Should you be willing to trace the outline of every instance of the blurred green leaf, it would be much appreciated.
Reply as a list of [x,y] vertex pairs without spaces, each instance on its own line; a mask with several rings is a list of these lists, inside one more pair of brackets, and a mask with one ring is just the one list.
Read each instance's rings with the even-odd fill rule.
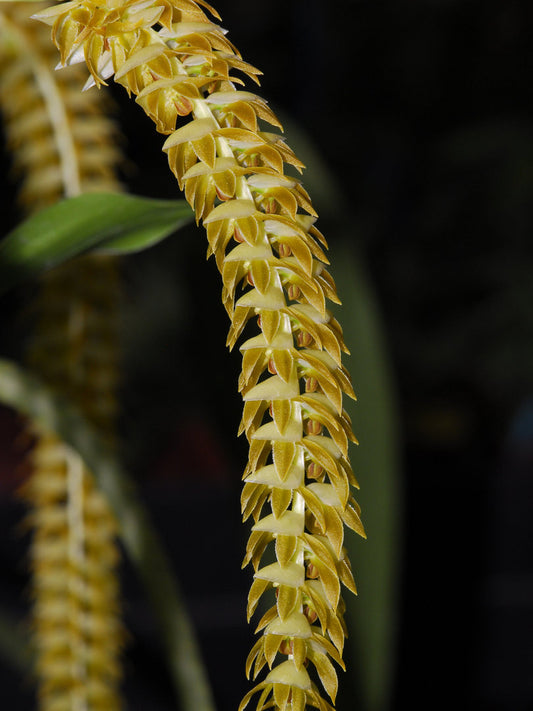
[[57,435],[80,455],[94,476],[100,489],[107,498],[119,522],[121,539],[139,574],[159,625],[159,632],[181,708],[185,711],[214,711],[215,707],[207,675],[203,665],[192,625],[186,612],[181,593],[164,549],[144,507],[138,497],[132,482],[122,469],[112,448],[70,402],[50,390],[31,373],[9,361],[0,359],[0,402],[16,410]]
[[19,620],[14,620],[8,609],[0,609],[0,657],[12,667],[12,669],[27,676],[31,671],[32,667],[32,652],[30,647],[26,640],[27,631]]
[[346,342],[352,353],[346,360],[358,399],[356,403],[348,401],[344,404],[352,419],[354,431],[361,445],[351,452],[352,463],[361,486],[356,498],[362,509],[362,516],[368,538],[365,542],[350,531],[344,541],[351,561],[359,595],[346,594],[347,620],[350,633],[347,644],[357,669],[361,669],[360,684],[363,692],[362,707],[366,711],[383,711],[390,709],[395,655],[399,584],[399,559],[401,554],[402,502],[398,421],[395,398],[395,389],[377,303],[355,248],[349,244],[332,249],[335,280],[343,303],[339,314]]
[[172,201],[152,199],[118,193],[89,193],[62,201],[31,216],[9,233],[0,244],[0,293],[69,259],[95,249],[101,254],[128,254],[146,249],[161,241],[192,220],[193,216],[190,206],[183,200]]

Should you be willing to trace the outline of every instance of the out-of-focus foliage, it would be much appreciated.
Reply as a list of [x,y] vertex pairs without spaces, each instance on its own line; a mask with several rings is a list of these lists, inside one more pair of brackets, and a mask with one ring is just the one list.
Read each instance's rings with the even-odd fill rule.
[[0,245],[0,292],[8,289],[72,258],[90,251],[111,255],[129,254],[144,250],[167,237],[192,219],[190,209],[185,201],[167,201],[144,198],[116,193],[88,193],[58,203],[35,214],[19,225],[3,239]]

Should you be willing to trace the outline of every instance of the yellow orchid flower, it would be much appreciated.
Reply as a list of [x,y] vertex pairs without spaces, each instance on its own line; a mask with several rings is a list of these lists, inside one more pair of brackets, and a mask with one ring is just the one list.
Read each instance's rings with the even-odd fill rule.
[[[348,458],[348,441],[355,441],[348,416],[342,406],[342,395],[355,396],[341,357],[346,350],[340,326],[328,308],[328,301],[338,303],[334,282],[327,268],[326,241],[315,225],[316,214],[299,178],[285,172],[287,166],[300,172],[303,166],[277,131],[281,124],[263,99],[239,87],[244,83],[235,71],[256,82],[259,71],[245,62],[216,21],[221,18],[205,0],[73,0],[35,15],[50,26],[63,66],[85,61],[92,76],[86,86],[105,84],[111,77],[133,95],[167,139],[163,148],[179,184],[208,234],[208,255],[214,255],[223,280],[223,302],[231,320],[227,345],[233,347],[254,319],[259,331],[242,342],[243,367],[238,386],[245,403],[241,425],[250,445],[242,495],[243,518],[254,520],[244,562],[254,566],[254,581],[250,590],[248,612],[252,616],[262,595],[272,595],[272,605],[258,625],[261,636],[248,656],[247,673],[255,679],[266,664],[271,671],[242,699],[241,710],[258,694],[256,707],[300,711],[308,705],[330,710],[313,677],[319,680],[333,704],[337,691],[337,675],[332,661],[341,666],[345,631],[341,583],[355,593],[355,585],[343,545],[344,524],[364,536],[359,509],[349,490],[357,485]],[[262,565],[263,553],[273,546],[277,562]]]

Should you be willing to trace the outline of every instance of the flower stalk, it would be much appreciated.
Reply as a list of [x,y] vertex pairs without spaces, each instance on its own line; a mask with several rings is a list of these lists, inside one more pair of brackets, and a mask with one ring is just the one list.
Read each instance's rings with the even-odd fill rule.
[[[244,83],[235,72],[257,82],[259,71],[244,61],[216,21],[221,18],[205,0],[74,0],[38,13],[35,17],[50,25],[62,66],[85,62],[92,76],[85,86],[105,84],[111,76],[132,95],[167,138],[163,148],[181,188],[207,232],[209,256],[214,256],[223,280],[222,299],[231,321],[227,342],[232,349],[240,339],[243,364],[238,386],[245,403],[239,432],[246,434],[250,447],[241,500],[244,520],[254,520],[243,564],[252,564],[255,573],[248,600],[248,618],[253,615],[262,596],[270,596],[271,605],[258,624],[260,635],[247,660],[246,671],[254,680],[267,665],[269,672],[242,700],[240,711],[255,697],[257,710],[272,706],[281,710],[302,711],[308,704],[324,710],[332,708],[319,689],[320,684],[333,704],[337,693],[337,675],[333,662],[344,669],[342,654],[346,630],[340,584],[357,592],[343,544],[345,524],[364,537],[359,508],[349,488],[357,485],[348,458],[348,443],[355,440],[349,418],[342,405],[343,394],[356,397],[341,357],[347,351],[340,326],[328,307],[328,302],[339,303],[333,279],[327,269],[326,240],[315,225],[316,212],[296,173],[304,167],[277,131],[282,125],[263,99],[239,87]],[[273,547],[276,562],[263,565],[263,554]]]

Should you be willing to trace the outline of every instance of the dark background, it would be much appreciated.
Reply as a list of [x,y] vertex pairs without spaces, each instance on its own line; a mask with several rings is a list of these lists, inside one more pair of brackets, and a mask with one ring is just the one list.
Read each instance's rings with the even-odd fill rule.
[[[402,442],[403,536],[397,643],[392,709],[533,711],[533,569],[532,565],[533,421],[533,240],[533,56],[531,46],[533,5],[515,0],[281,1],[226,0],[216,3],[232,39],[247,60],[264,71],[260,93],[278,110],[303,128],[335,178],[343,212],[337,218],[354,226],[339,238],[356,242],[379,302],[398,394]],[[239,523],[238,498],[246,445],[234,439],[241,405],[234,390],[240,357],[225,351],[226,316],[219,304],[219,278],[213,263],[205,263],[203,235],[191,228],[171,243],[129,260],[124,267],[126,305],[123,430],[128,461],[171,552],[202,642],[220,711],[234,708],[247,688],[242,665],[253,638],[242,615],[250,577],[239,569],[246,536]],[[131,709],[173,709],[172,695],[150,614],[132,570],[124,563],[125,615],[133,637],[126,651],[126,691]],[[16,531],[23,511],[12,495],[22,473],[13,474],[17,453],[7,448],[18,426],[11,413],[2,410],[2,601],[20,619],[24,612],[26,584],[25,538]],[[162,141],[138,108],[115,91],[132,166],[123,176],[132,193],[173,198],[178,192],[160,149]],[[15,315],[31,298],[28,291],[4,299],[2,355],[19,356],[26,333]],[[15,677],[6,662],[0,683],[13,708],[32,708],[29,681]],[[19,218],[12,204],[13,186],[2,189],[2,224],[7,228]],[[339,711],[362,707],[346,693],[339,701]],[[4,151],[2,176],[9,166]]]

